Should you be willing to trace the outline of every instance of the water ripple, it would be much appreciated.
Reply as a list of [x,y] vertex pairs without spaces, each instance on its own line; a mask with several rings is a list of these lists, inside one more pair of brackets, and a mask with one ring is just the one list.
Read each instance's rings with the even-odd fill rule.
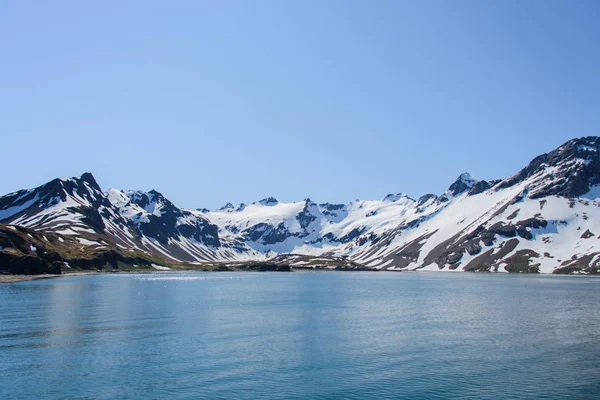
[[600,318],[600,280],[553,277],[521,277],[480,275],[349,273],[281,274],[273,273],[162,273],[88,276],[26,283],[22,285],[0,286],[0,303],[4,306],[0,328],[0,398],[181,399],[202,398],[319,399],[594,399],[600,392]]

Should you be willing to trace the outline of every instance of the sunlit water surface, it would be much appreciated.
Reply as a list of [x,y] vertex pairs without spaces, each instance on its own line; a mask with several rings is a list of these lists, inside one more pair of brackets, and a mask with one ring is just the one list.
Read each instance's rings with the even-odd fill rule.
[[173,273],[83,276],[0,285],[0,398],[179,399],[197,398],[326,399],[404,398],[409,399],[533,399],[600,398],[600,278],[494,274],[323,272],[319,273]]

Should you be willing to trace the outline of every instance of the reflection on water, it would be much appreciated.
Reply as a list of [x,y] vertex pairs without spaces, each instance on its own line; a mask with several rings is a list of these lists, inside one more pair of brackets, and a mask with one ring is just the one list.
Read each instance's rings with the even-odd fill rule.
[[130,275],[94,275],[0,285],[1,320],[0,327],[0,398],[326,398],[489,399],[512,398],[596,398],[600,390],[600,279],[585,277],[526,276],[478,274],[406,273],[165,273]]

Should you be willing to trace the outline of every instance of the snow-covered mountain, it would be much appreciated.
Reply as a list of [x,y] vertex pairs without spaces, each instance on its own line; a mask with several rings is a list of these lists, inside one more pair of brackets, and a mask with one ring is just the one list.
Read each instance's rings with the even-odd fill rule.
[[600,242],[592,240],[600,230],[600,214],[598,209],[600,193],[600,159],[598,153],[599,138],[589,137],[569,141],[551,153],[537,157],[525,168],[515,175],[503,180],[488,181],[478,180],[464,172],[442,195],[426,194],[415,200],[404,194],[391,194],[379,201],[357,201],[346,204],[316,204],[309,200],[293,203],[281,203],[273,199],[241,207],[230,206],[204,214],[218,226],[223,236],[239,238],[252,248],[260,252],[293,253],[332,256],[345,256],[371,267],[392,269],[467,270],[566,272],[583,269],[596,270],[600,262]]
[[260,255],[234,238],[220,241],[217,228],[199,213],[180,209],[159,193],[153,190],[147,193],[139,191],[121,191],[113,189],[103,193],[91,173],[85,173],[81,177],[56,179],[35,189],[23,190],[0,197],[0,223],[18,225],[43,231],[49,231],[63,235],[71,235],[79,237],[83,245],[104,246],[109,242],[123,249],[157,255],[173,262],[192,262],[228,260],[234,258],[260,257]]
[[600,260],[600,142],[596,136],[571,140],[552,152],[539,156],[517,174],[502,180],[483,181],[463,172],[441,195],[426,194],[416,200],[403,193],[391,194],[380,200],[358,200],[345,204],[316,203],[309,199],[286,204],[270,197],[251,204],[227,204],[215,211],[180,209],[157,191],[124,191],[113,189],[103,193],[91,174],[87,173],[78,178],[57,179],[34,189],[24,190],[0,197],[0,223],[20,225],[38,230],[76,236],[100,246],[104,243],[113,242],[122,249],[156,255],[177,262],[229,261],[258,260],[289,253],[348,260],[371,267],[384,269],[463,270],[510,272],[597,272]]

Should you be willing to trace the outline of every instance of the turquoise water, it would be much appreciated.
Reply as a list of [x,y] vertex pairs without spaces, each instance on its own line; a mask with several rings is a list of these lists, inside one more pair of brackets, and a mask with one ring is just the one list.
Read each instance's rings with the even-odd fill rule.
[[318,273],[168,273],[83,276],[0,285],[0,398],[171,399],[218,398],[292,399],[297,398],[326,399],[404,398],[409,399],[578,399],[600,398],[600,278],[485,274],[417,273],[324,272]]

